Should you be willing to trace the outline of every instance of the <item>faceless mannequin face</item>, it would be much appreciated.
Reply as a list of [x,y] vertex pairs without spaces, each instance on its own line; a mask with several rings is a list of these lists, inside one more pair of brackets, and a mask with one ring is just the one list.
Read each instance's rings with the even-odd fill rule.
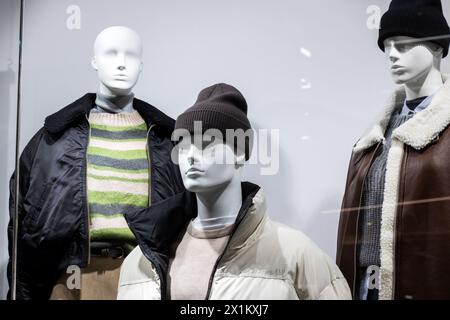
[[142,55],[143,48],[141,40],[138,34],[134,31],[126,27],[118,26],[114,26],[104,30],[97,36],[94,47],[95,54],[92,60],[92,66],[97,72],[100,82],[100,92],[106,95],[115,96],[121,96],[129,94],[137,83],[140,74],[143,68]]
[[187,135],[183,136],[179,144],[177,145],[179,166],[185,188],[189,191],[198,193],[207,192],[217,189],[226,185],[238,177],[240,180],[241,168],[245,158],[245,154],[239,155],[235,154],[231,146],[208,134],[195,136]]
[[397,36],[386,39],[384,43],[385,47],[385,52],[389,59],[391,70],[391,72],[394,82],[398,84],[407,84],[416,81],[421,78],[425,78],[429,74],[431,70],[435,69],[439,70],[440,66],[440,61],[442,57],[442,48],[430,42],[420,42],[413,38],[404,36]]

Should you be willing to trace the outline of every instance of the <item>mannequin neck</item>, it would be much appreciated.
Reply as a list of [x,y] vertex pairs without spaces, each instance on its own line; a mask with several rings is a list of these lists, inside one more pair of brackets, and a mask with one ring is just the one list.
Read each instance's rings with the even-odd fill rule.
[[132,88],[126,89],[113,89],[108,87],[102,82],[100,82],[98,93],[108,97],[115,98],[113,97],[127,96],[131,94],[132,94]]
[[129,113],[134,111],[133,104],[134,95],[131,91],[125,94],[120,94],[114,93],[108,88],[102,84],[101,84],[96,97],[96,103],[98,111],[102,112],[113,113]]
[[236,174],[234,178],[227,184],[209,191],[196,193],[197,201],[198,215],[193,223],[196,229],[211,229],[223,227],[234,223],[242,205],[242,191],[240,175]]
[[443,84],[442,75],[440,71],[436,68],[432,68],[429,72],[414,79],[403,85],[405,86],[406,98],[408,100],[413,100],[422,97],[426,97],[431,95],[435,93]]

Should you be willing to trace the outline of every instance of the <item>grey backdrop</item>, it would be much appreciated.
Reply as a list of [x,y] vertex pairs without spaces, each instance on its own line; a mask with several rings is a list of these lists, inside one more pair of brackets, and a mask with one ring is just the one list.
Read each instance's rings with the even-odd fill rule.
[[[135,29],[143,38],[145,69],[135,90],[136,96],[153,104],[174,117],[192,104],[201,89],[216,82],[228,82],[241,90],[248,100],[249,117],[256,128],[280,129],[280,170],[276,176],[261,176],[256,165],[246,167],[246,178],[260,184],[266,191],[271,217],[303,231],[334,259],[339,210],[352,145],[373,120],[387,96],[394,88],[387,70],[385,57],[376,45],[377,30],[370,30],[365,23],[370,16],[365,12],[370,5],[378,5],[384,13],[389,0],[360,0],[356,1],[332,0],[301,1],[287,0],[268,1],[252,0],[183,0],[120,1],[102,0],[26,0],[23,67],[21,148],[42,125],[45,117],[63,107],[87,92],[97,90],[97,78],[90,66],[93,41],[100,30],[112,25],[124,25]],[[7,290],[6,276],[7,250],[6,229],[8,218],[8,180],[14,168],[14,141],[17,74],[18,0],[1,0],[0,5],[0,97],[2,110],[0,144],[2,148],[0,169],[0,298],[5,297]],[[70,14],[65,12],[70,5],[77,5],[81,11],[81,29],[69,30],[66,24]],[[444,72],[450,69],[447,61],[443,66]],[[445,10],[448,14],[449,5],[445,0]]]

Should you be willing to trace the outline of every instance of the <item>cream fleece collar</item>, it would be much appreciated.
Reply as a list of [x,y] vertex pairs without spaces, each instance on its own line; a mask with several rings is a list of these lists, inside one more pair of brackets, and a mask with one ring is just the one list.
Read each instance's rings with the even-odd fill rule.
[[[437,139],[442,132],[450,125],[450,81],[447,76],[443,76],[444,86],[436,93],[428,107],[417,114],[394,131],[392,137],[397,139],[417,150],[421,150]],[[353,150],[355,153],[367,149],[385,139],[384,134],[391,116],[398,106],[403,104],[406,97],[405,88],[400,88],[394,92],[388,101],[381,115],[369,131],[369,132],[362,137],[355,146]]]

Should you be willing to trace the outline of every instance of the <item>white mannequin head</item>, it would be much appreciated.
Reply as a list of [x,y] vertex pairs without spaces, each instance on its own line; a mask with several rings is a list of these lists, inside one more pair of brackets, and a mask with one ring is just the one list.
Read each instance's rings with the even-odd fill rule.
[[108,96],[121,96],[130,94],[137,82],[140,74],[143,68],[142,56],[143,50],[142,42],[139,35],[131,29],[123,26],[114,26],[105,29],[97,36],[94,46],[94,56],[91,62],[92,67],[96,70],[100,81],[100,92]]
[[183,135],[178,145],[178,159],[180,171],[185,187],[188,191],[199,193],[208,193],[222,189],[233,183],[240,186],[242,169],[245,158],[244,152],[234,151],[233,147],[214,136],[207,133],[203,135]]
[[421,42],[414,38],[403,36],[388,37],[384,42],[386,55],[389,59],[389,63],[392,76],[395,83],[400,84],[423,83],[428,75],[433,72],[440,72],[440,64],[443,53],[443,49],[437,45],[431,42]]

